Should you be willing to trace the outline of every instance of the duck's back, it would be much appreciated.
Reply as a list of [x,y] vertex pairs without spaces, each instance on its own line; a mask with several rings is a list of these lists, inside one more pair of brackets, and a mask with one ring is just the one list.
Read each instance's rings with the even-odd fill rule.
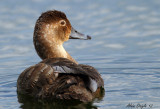
[[100,91],[99,89],[104,86],[103,80],[102,79],[100,75],[93,67],[85,65],[79,65],[67,59],[63,58],[50,58],[52,59],[47,59],[35,65],[28,68],[24,71],[21,74],[18,79],[17,84],[17,89],[18,93],[25,94],[38,98],[45,99],[49,98],[50,99],[76,99],[82,101],[90,101],[98,95],[99,95]]

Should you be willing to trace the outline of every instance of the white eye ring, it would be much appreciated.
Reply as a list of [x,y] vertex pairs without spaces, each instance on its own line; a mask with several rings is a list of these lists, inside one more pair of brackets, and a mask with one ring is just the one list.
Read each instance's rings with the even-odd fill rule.
[[60,24],[61,26],[65,26],[66,25],[66,21],[64,20],[60,20]]

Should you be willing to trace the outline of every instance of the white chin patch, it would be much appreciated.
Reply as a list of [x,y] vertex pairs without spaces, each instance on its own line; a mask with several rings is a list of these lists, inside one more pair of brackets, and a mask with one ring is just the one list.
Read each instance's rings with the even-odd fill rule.
[[89,77],[90,83],[89,87],[92,92],[95,92],[97,89],[97,83],[94,79],[90,78]]

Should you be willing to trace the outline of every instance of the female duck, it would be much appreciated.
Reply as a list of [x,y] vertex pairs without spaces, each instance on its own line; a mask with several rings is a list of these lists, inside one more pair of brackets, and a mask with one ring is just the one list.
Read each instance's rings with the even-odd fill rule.
[[79,100],[84,102],[91,101],[95,98],[100,96],[104,86],[104,83],[99,73],[93,67],[86,65],[79,64],[67,53],[63,47],[63,43],[69,39],[91,39],[91,37],[90,36],[86,36],[76,31],[71,25],[65,14],[62,12],[54,10],[55,11],[48,11],[42,14],[37,21],[35,26],[33,39],[35,48],[37,52],[37,54],[42,58],[40,59],[44,60],[39,63],[28,68],[21,73],[17,81],[17,89],[18,93],[32,96],[41,99],[65,99],[67,100],[72,99]]

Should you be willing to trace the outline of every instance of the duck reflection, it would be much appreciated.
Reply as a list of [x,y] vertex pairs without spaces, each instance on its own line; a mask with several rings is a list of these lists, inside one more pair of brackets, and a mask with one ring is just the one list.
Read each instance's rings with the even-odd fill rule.
[[103,90],[98,98],[95,99],[91,102],[83,102],[76,100],[42,100],[34,98],[30,96],[17,93],[18,100],[19,104],[20,102],[21,104],[20,108],[25,109],[98,109],[98,108],[95,104],[94,106],[94,102],[97,102],[102,101],[102,100],[104,96],[104,90]]

